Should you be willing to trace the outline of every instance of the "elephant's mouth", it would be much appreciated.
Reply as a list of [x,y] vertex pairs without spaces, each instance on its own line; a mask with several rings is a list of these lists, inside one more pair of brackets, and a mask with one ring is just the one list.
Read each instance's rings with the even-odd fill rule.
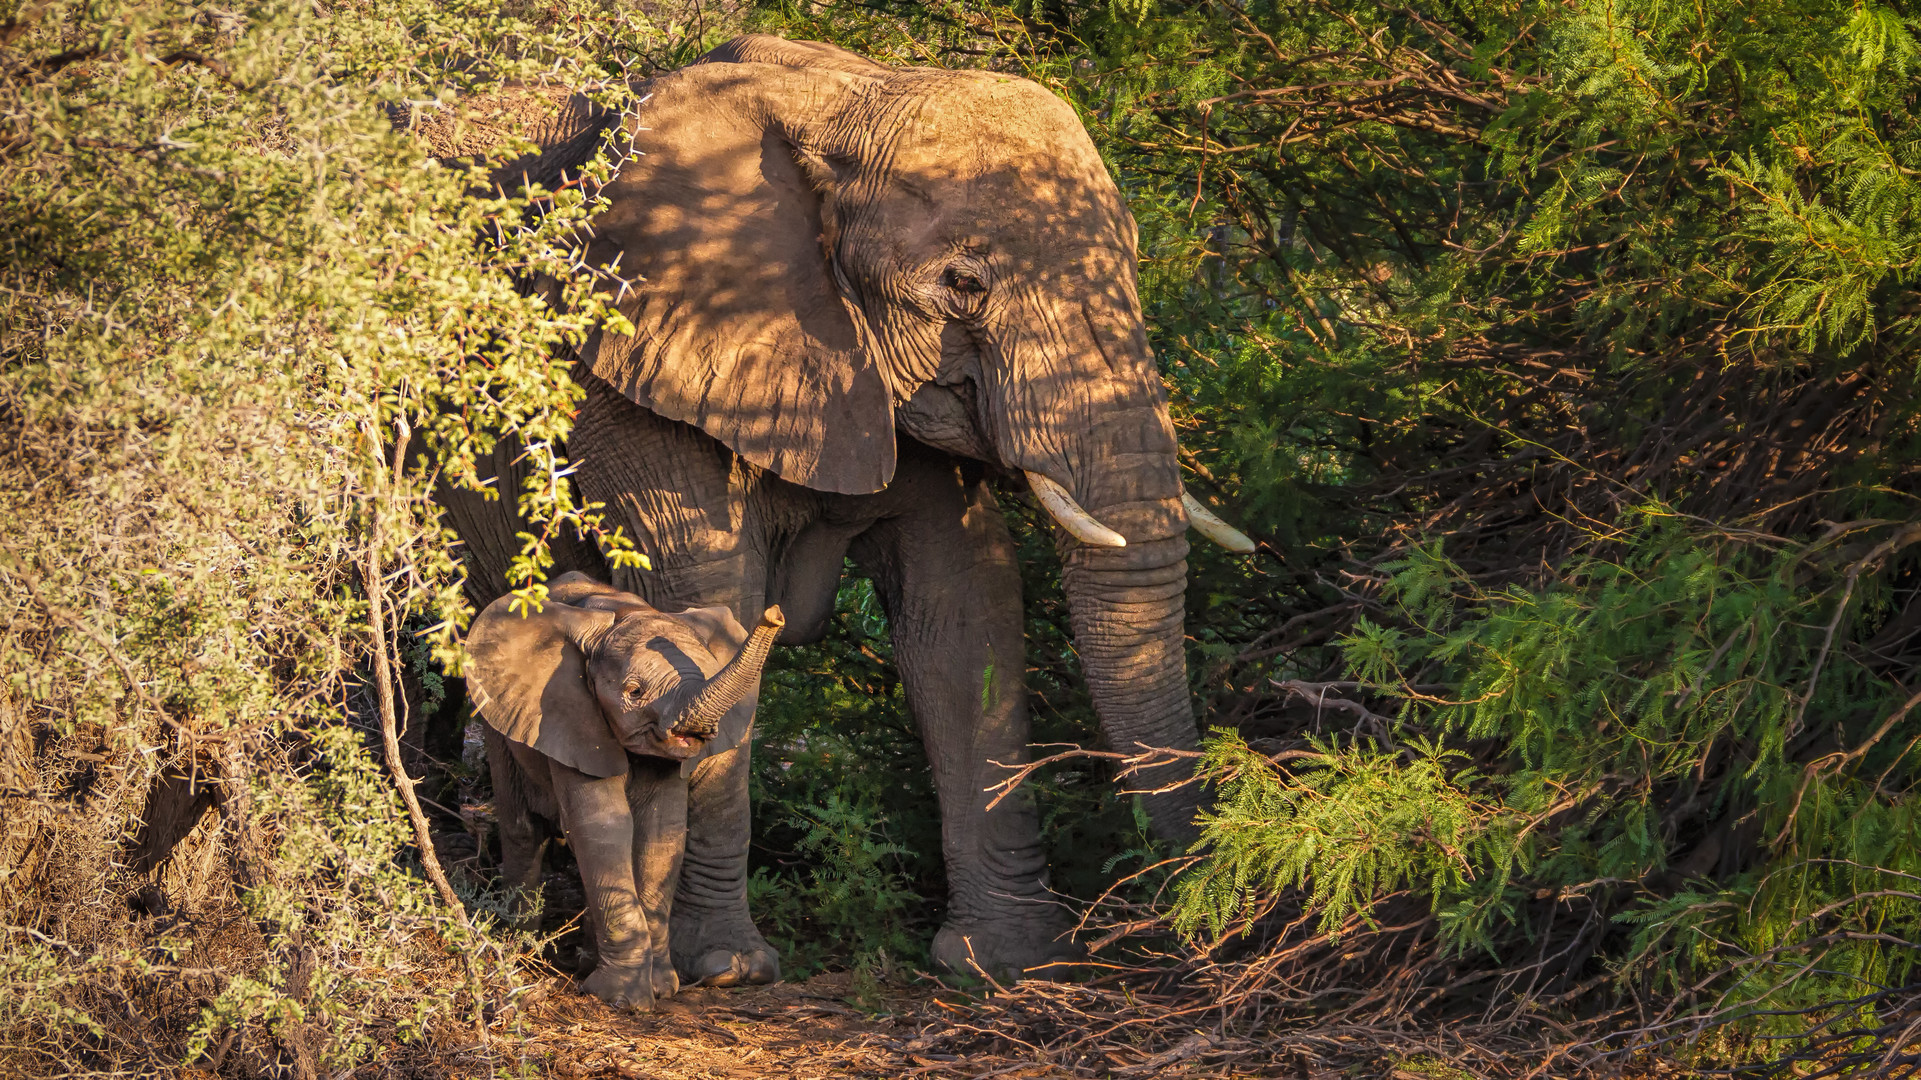
[[650,708],[638,717],[630,713],[621,741],[628,752],[638,756],[681,761],[700,756],[705,750],[713,735],[704,731],[690,730],[672,722],[672,709],[664,716]]
[[709,740],[704,737],[667,732],[651,729],[643,737],[646,744],[645,754],[672,760],[685,760],[699,755],[706,747]]

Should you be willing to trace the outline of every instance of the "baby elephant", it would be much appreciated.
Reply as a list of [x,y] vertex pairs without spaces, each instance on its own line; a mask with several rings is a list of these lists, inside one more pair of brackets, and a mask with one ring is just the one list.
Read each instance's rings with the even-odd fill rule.
[[546,838],[536,819],[558,824],[579,864],[599,961],[583,988],[611,1004],[643,1008],[676,992],[679,983],[669,954],[668,925],[685,842],[688,773],[693,760],[720,746],[721,718],[756,687],[769,651],[784,622],[779,607],[768,608],[750,636],[724,607],[701,608],[670,615],[576,571],[557,578],[541,611],[510,611],[511,595],[496,600],[477,617],[468,635],[467,685],[485,722],[505,877],[525,895],[537,887]]

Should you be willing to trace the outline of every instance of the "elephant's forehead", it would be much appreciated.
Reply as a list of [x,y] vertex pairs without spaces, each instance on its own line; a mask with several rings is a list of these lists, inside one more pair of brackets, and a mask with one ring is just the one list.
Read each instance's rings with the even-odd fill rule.
[[609,632],[608,645],[609,651],[625,660],[630,668],[672,669],[684,677],[710,676],[720,666],[694,633],[672,619],[634,617],[620,620]]
[[884,226],[903,235],[914,232],[916,223],[956,238],[969,234],[1008,242],[1023,233],[1060,242],[1067,238],[1101,247],[1125,247],[1124,203],[1098,158],[1080,162],[1047,149],[932,141],[922,147],[904,146],[891,157],[889,171],[871,188],[875,208]]
[[961,174],[936,162],[924,170],[903,166],[877,186],[871,206],[871,224],[895,246],[914,252],[927,245],[978,247],[1000,258],[1022,253],[1063,269],[1080,254],[1091,258],[1131,250],[1124,203],[1103,172],[1092,178],[1063,171],[1058,163],[1041,158],[1001,160],[996,167]]
[[979,130],[1012,141],[1052,144],[1071,139],[1087,142],[1086,134],[1071,106],[1039,84],[1019,77],[974,71],[947,72],[914,95],[920,99],[919,115],[943,131]]

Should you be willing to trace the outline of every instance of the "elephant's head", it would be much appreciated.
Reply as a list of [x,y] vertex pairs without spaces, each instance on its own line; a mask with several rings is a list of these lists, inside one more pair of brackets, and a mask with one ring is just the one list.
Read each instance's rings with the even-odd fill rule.
[[[1108,738],[1116,746],[1194,744],[1195,734],[1183,663],[1183,598],[1189,521],[1164,390],[1148,347],[1136,287],[1136,225],[1073,108],[1035,82],[990,72],[887,68],[829,46],[752,36],[726,44],[694,65],[644,84],[645,102],[627,123],[635,148],[610,188],[589,258],[645,277],[619,304],[636,332],[604,334],[586,349],[592,372],[652,411],[699,427],[753,463],[798,484],[843,494],[879,491],[894,475],[896,431],[1026,476],[1056,521],[1078,649]],[[1186,833],[1192,796],[1153,799],[1149,809],[1164,832]]]
[[752,689],[783,622],[778,608],[770,608],[750,636],[724,607],[698,608],[675,614],[661,613],[635,596],[598,583],[578,572],[558,577],[539,611],[514,612],[510,595],[494,601],[476,618],[467,638],[469,686],[482,717],[501,734],[593,777],[624,775],[628,753],[684,761],[700,756],[719,732],[720,719]]

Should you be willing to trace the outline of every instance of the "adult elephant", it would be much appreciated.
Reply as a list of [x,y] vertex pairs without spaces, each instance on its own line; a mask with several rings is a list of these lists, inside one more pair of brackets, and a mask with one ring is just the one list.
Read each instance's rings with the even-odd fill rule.
[[[587,259],[642,278],[618,303],[634,333],[603,332],[583,346],[577,376],[586,391],[568,445],[581,493],[612,508],[654,568],[610,577],[663,610],[726,604],[747,624],[772,602],[788,613],[782,643],[809,643],[825,633],[846,556],[874,578],[938,789],[951,905],[933,951],[947,968],[1006,974],[1069,955],[1058,907],[1045,902],[1045,858],[1032,803],[1011,798],[989,812],[987,788],[1026,753],[1028,734],[1021,599],[1012,543],[986,474],[1024,475],[1054,519],[1075,641],[1104,734],[1112,746],[1194,746],[1196,735],[1183,660],[1183,600],[1189,519],[1164,392],[1147,345],[1136,287],[1136,226],[1073,109],[1034,82],[989,72],[889,68],[826,44],[743,37],[640,87],[645,103],[626,122],[634,145],[605,194]],[[687,853],[671,926],[674,961],[686,980],[719,984],[776,979],[779,963],[750,921],[746,904],[749,698],[731,717],[691,780]],[[450,496],[455,525],[475,550],[480,593],[504,590],[498,571],[514,546],[473,498]],[[578,100],[538,125],[545,154],[504,170],[543,169],[589,143],[594,111]],[[1172,838],[1191,836],[1194,796],[1176,792],[1146,797],[1154,828]]]

